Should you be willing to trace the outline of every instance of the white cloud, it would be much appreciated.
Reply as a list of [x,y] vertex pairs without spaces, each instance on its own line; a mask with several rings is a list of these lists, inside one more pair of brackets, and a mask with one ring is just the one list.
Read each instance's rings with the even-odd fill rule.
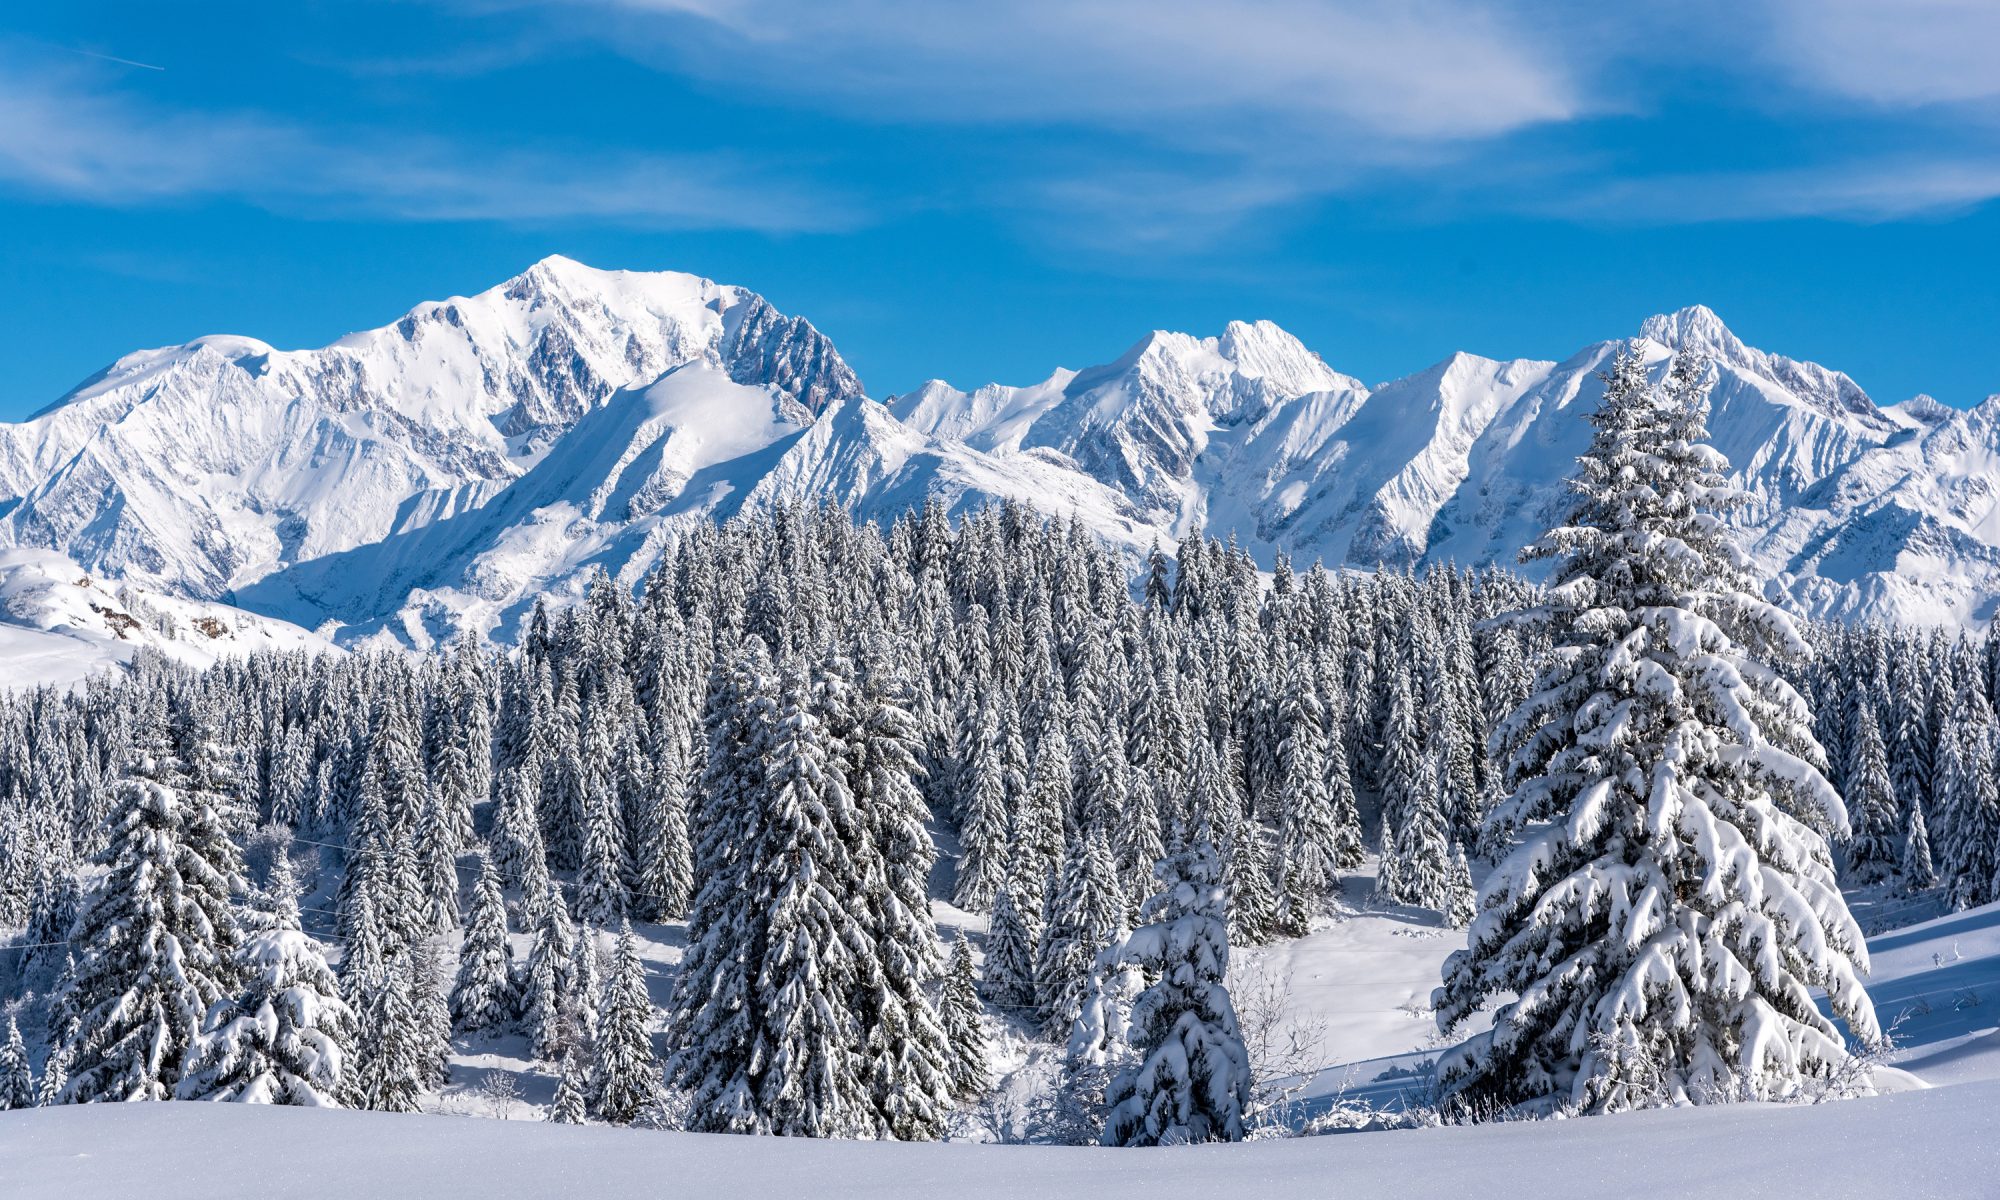
[[8,69],[0,62],[0,181],[38,193],[113,205],[215,197],[314,215],[369,215],[418,220],[548,221],[579,218],[645,228],[726,228],[792,232],[846,227],[857,219],[846,205],[728,155],[615,154],[525,150],[496,152],[403,134],[315,129],[253,113],[208,113],[159,109],[125,93],[100,90],[89,75]]
[[2000,162],[1902,156],[1787,169],[1674,174],[1615,180],[1575,191],[1551,201],[1531,201],[1524,207],[1557,215],[1594,220],[1668,224],[1812,217],[1869,222],[1947,216],[2000,198]]
[[[1163,142],[1274,135],[1319,144],[1393,138],[1479,138],[1576,116],[1588,103],[1558,46],[1502,7],[1473,0],[1244,0],[1226,4],[1203,0],[993,0],[979,4],[942,4],[924,0],[599,0],[624,51],[668,60],[681,69],[848,104],[886,121],[1025,121],[1107,126],[1136,131]],[[576,5],[563,5],[563,22],[577,20]]]
[[2000,2],[1983,0],[1772,0],[1774,30],[1768,44],[1798,85],[1811,90],[1891,106],[1988,101],[2000,96]]

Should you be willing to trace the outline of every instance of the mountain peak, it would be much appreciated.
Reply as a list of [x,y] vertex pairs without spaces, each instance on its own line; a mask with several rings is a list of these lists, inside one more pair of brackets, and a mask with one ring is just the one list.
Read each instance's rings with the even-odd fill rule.
[[1696,351],[1724,361],[1742,362],[1750,351],[1713,310],[1704,305],[1695,304],[1670,313],[1651,316],[1641,323],[1640,335],[1676,351]]

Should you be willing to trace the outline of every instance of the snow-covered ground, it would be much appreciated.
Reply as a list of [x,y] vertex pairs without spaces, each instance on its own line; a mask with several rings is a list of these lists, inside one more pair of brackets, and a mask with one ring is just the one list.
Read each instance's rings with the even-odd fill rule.
[[64,555],[51,551],[17,547],[0,549],[0,687],[72,686],[93,673],[128,663],[142,646],[197,667],[207,667],[221,658],[264,650],[307,650],[315,653],[333,649],[331,643],[298,626],[222,604],[185,598],[95,578]]
[[738,1137],[338,1111],[199,1104],[94,1105],[0,1114],[0,1191],[12,1198],[193,1200],[422,1197],[426,1200],[588,1197],[592,1200],[669,1197],[1039,1198],[1372,1196],[1552,1200],[1570,1197],[1929,1198],[1992,1196],[2000,1160],[2000,1083],[1987,1082],[1815,1106],[1734,1106],[1658,1111],[1597,1118],[1348,1135],[1234,1145],[1143,1150],[848,1142]]

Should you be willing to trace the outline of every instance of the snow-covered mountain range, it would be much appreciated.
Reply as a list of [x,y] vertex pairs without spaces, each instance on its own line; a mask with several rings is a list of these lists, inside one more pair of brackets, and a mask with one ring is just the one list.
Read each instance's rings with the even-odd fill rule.
[[[1338,565],[1510,561],[1563,504],[1562,480],[1586,440],[1600,369],[1619,341],[1594,343],[1562,363],[1455,355],[1421,373],[1370,389],[1268,322],[1232,323],[1214,338],[1156,331],[1111,362],[1028,385],[962,392],[935,381],[905,395],[873,400],[824,334],[746,290],[681,274],[602,271],[552,257],[486,293],[418,306],[396,323],[308,351],[281,351],[247,337],[223,336],[125,356],[28,421],[0,427],[0,546],[60,551],[82,571],[171,595],[229,604],[349,643],[383,639],[423,646],[465,628],[505,637],[536,594],[575,589],[598,564],[633,582],[684,524],[784,499],[828,500],[882,519],[935,495],[956,508],[1011,497],[1068,516],[1136,554],[1156,537],[1169,546],[1196,524],[1235,535],[1267,563],[1276,549]],[[1964,413],[1923,398],[1880,407],[1844,374],[1746,347],[1706,308],[1648,319],[1638,343],[1657,367],[1674,351],[1700,351],[1716,363],[1711,432],[1758,500],[1738,517],[1752,556],[1799,609],[1814,616],[1984,622],[2000,596],[2000,396]]]

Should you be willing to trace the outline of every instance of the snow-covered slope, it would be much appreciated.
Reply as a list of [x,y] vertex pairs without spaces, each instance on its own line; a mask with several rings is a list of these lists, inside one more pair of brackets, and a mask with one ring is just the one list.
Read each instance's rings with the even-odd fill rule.
[[1622,1195],[1841,1200],[1991,1196],[2000,1123],[2000,1085],[1989,1082],[1813,1106],[1722,1105],[1557,1121],[1523,1122],[1220,1145],[1131,1150],[761,1138],[253,1105],[174,1103],[68,1106],[0,1113],[0,1153],[10,1198],[203,1200],[244,1194],[283,1200],[368,1196],[480,1200],[581,1195],[610,1200],[668,1195],[743,1197],[864,1197],[874,1200],[1023,1197],[1068,1200],[1161,1197],[1481,1196],[1497,1200],[1566,1200]]
[[346,337],[322,350],[285,352],[245,337],[215,337],[124,357],[28,423],[0,427],[0,542],[61,549],[92,568],[194,595],[218,597],[287,567],[371,544],[483,506],[508,487],[619,389],[651,383],[675,368],[700,362],[729,380],[764,390],[795,421],[859,391],[859,383],[825,338],[802,320],[782,316],[755,294],[682,274],[605,272],[553,257],[479,296],[420,305],[392,326]]
[[0,687],[71,686],[96,671],[130,662],[142,646],[199,667],[221,658],[262,650],[323,652],[333,649],[330,643],[298,627],[221,604],[146,591],[130,584],[112,585],[95,578],[69,559],[48,550],[0,549]]
[[[905,420],[1001,456],[1047,446],[1126,497],[1140,523],[1172,540],[1201,522],[1212,533],[1233,532],[1262,555],[1279,548],[1336,565],[1510,561],[1565,505],[1564,479],[1590,435],[1584,417],[1602,395],[1599,374],[1623,339],[1596,343],[1563,362],[1498,361],[1462,354],[1371,391],[1328,368],[1276,327],[1260,322],[1205,341],[1155,333],[1112,364],[1016,390],[993,386],[962,394],[936,381],[888,405]],[[1781,594],[1812,615],[1939,622],[1988,619],[2000,592],[2000,398],[1963,413],[1921,397],[1898,406],[1878,407],[1844,374],[1745,347],[1709,309],[1695,307],[1645,321],[1635,344],[1657,372],[1678,351],[1700,352],[1714,363],[1711,432],[1756,500],[1737,516],[1750,552]]]
[[[1211,339],[1156,331],[1107,364],[963,393],[939,381],[876,403],[822,334],[747,291],[684,275],[599,271],[555,257],[478,296],[421,305],[396,323],[311,351],[280,351],[246,337],[216,337],[125,357],[28,422],[0,426],[0,545],[58,550],[89,571],[178,595],[228,602],[351,642],[373,637],[422,646],[464,628],[507,635],[533,595],[572,590],[597,566],[633,581],[682,525],[781,500],[829,501],[883,519],[935,495],[958,507],[1011,497],[1082,522],[1133,554],[1193,529],[1235,534],[1265,561],[1277,549],[1334,564],[1509,561],[1554,515],[1613,341],[1594,344],[1562,363],[1457,356],[1371,391],[1268,322],[1233,323]],[[1706,308],[1649,319],[1637,342],[1657,368],[1674,349],[1698,350],[1716,362],[1713,433],[1757,501],[1738,516],[1751,551],[1780,591],[1813,615],[1985,621],[2000,592],[2000,399],[1962,413],[1923,398],[1880,408],[1846,375],[1746,347]]]

